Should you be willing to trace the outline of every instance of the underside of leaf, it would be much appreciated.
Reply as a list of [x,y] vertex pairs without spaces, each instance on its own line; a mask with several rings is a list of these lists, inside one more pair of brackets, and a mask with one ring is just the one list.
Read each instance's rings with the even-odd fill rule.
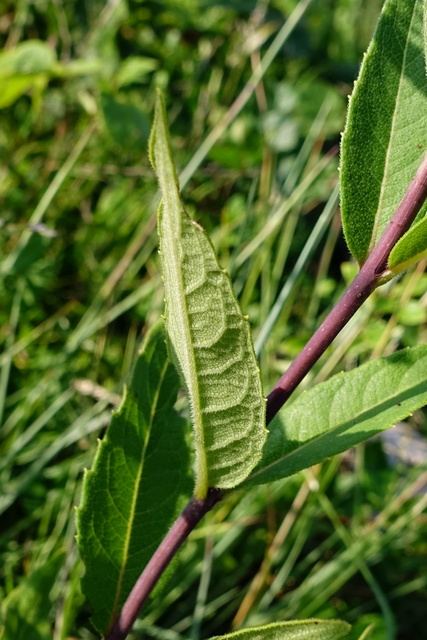
[[262,393],[259,370],[254,353],[248,320],[242,315],[227,274],[219,265],[212,245],[202,228],[191,220],[185,211],[180,196],[170,150],[163,102],[159,95],[150,141],[150,157],[159,179],[162,195],[158,224],[166,303],[166,325],[172,358],[180,372],[188,393],[191,408],[196,452],[196,497],[205,497],[208,487],[233,488],[244,480],[259,460],[266,437],[265,420],[265,400]]
[[338,620],[331,620],[309,619],[273,623],[265,626],[244,629],[222,636],[218,636],[209,640],[339,640],[347,636],[351,628],[348,623]]

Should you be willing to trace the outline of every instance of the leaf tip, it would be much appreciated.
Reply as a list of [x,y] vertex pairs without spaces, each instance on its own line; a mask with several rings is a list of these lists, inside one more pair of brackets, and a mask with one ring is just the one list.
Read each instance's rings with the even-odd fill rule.
[[154,115],[150,134],[149,138],[148,153],[150,161],[155,172],[156,170],[156,157],[155,148],[159,131],[159,127],[162,121],[165,122],[165,109],[163,96],[161,90],[157,88],[156,93],[156,99],[154,111]]

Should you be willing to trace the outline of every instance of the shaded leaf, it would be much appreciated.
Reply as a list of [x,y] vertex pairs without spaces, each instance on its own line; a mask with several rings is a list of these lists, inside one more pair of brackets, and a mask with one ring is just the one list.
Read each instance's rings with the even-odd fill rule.
[[131,104],[119,101],[109,94],[103,93],[101,100],[101,106],[107,131],[113,141],[126,149],[145,151],[149,133],[149,121],[147,115],[139,108]]
[[31,571],[20,583],[3,601],[1,605],[2,620],[4,625],[0,632],[2,640],[49,640],[53,637],[49,614],[54,604],[50,595],[65,557],[62,553],[51,557],[41,566]]
[[35,263],[41,258],[46,255],[48,249],[52,243],[52,239],[34,231],[30,236],[26,245],[25,250],[19,253],[16,260],[13,265],[13,272],[20,276],[23,275],[30,275],[34,274]]
[[228,276],[220,267],[209,239],[202,229],[188,217],[180,198],[176,174],[170,151],[163,101],[159,93],[150,141],[150,157],[159,179],[162,195],[158,224],[166,301],[166,322],[172,357],[185,382],[191,406],[196,452],[196,481],[195,496],[204,498],[209,487],[232,488],[246,478],[260,458],[266,435],[265,422],[265,401],[262,394],[259,370],[254,353],[248,320],[242,315]]
[[265,626],[240,630],[226,635],[213,638],[210,640],[339,640],[347,636],[352,627],[346,622],[335,620],[326,620],[312,619],[310,620],[301,620],[275,623]]
[[189,457],[185,439],[185,422],[173,409],[179,387],[179,380],[172,365],[168,362],[163,330],[157,328],[150,334],[137,361],[131,384],[118,411],[114,415],[105,437],[100,443],[92,471],[87,473],[83,487],[82,504],[78,512],[78,544],[86,569],[83,585],[84,591],[92,606],[94,626],[103,633],[109,628],[143,568],[147,563],[191,492],[191,481],[188,476]]
[[[423,24],[423,0],[386,0],[376,32],[366,55],[350,102],[347,121],[342,143],[341,187],[341,202],[344,233],[350,250],[359,263],[363,263],[376,244],[400,202],[426,151],[427,129],[427,111],[426,107],[427,87],[425,74]],[[424,205],[416,220],[424,216],[426,209]]]
[[244,484],[260,484],[286,477],[335,455],[367,439],[409,416],[414,411],[427,404],[427,345],[404,350],[385,358],[378,358],[352,371],[338,374],[329,380],[298,396],[296,400],[283,408],[273,421],[261,463]]

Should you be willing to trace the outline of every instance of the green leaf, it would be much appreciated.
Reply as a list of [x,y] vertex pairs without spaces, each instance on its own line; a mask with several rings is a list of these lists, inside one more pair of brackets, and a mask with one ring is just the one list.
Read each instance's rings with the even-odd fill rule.
[[409,230],[395,245],[390,254],[388,262],[388,269],[395,275],[415,264],[427,256],[427,217],[425,217],[413,225]]
[[114,142],[124,148],[139,151],[145,150],[149,133],[149,121],[147,115],[139,108],[129,103],[119,101],[111,95],[104,93],[101,98],[101,105],[106,129],[109,135]]
[[163,101],[159,93],[150,140],[150,157],[161,187],[162,201],[159,211],[158,228],[166,298],[166,323],[172,357],[185,382],[191,406],[196,454],[196,497],[204,497],[209,487],[232,488],[244,480],[259,460],[266,437],[265,422],[265,401],[262,394],[259,370],[254,353],[248,320],[242,315],[227,274],[219,266],[213,247],[203,230],[188,217],[181,200],[170,149]]
[[310,620],[303,620],[273,623],[265,626],[240,630],[223,636],[217,636],[210,640],[338,640],[347,636],[352,627],[346,622],[335,620],[330,620],[312,619]]
[[424,29],[424,55],[426,72],[427,75],[427,1],[425,0],[424,1],[424,21],[423,25]]
[[150,334],[137,361],[131,384],[118,411],[114,414],[106,435],[99,446],[93,469],[85,477],[81,507],[78,512],[78,545],[87,570],[82,585],[93,610],[93,625],[104,634],[116,616],[135,582],[191,492],[191,481],[188,475],[189,455],[185,440],[185,422],[173,409],[179,387],[179,380],[173,367],[168,360],[163,331],[157,328]]
[[0,109],[10,105],[29,90],[35,86],[39,86],[42,79],[53,70],[56,60],[55,52],[44,42],[37,40],[29,40],[18,44],[13,48],[0,53],[0,81],[2,89],[0,95]]
[[52,630],[49,615],[54,604],[50,593],[57,579],[59,571],[64,561],[64,554],[60,553],[52,556],[41,566],[31,571],[20,583],[16,588],[11,591],[1,604],[1,615],[4,627],[0,631],[1,640],[52,640]]
[[36,40],[28,40],[18,44],[14,48],[0,52],[0,78],[2,79],[18,76],[37,74],[44,72],[50,72],[55,63],[56,57],[52,48],[42,41]]
[[303,469],[318,463],[367,439],[409,416],[414,411],[427,404],[427,345],[404,350],[385,358],[378,358],[352,371],[339,374],[297,397],[295,401],[284,407],[271,424],[271,432],[268,438],[261,463],[244,484],[260,484],[273,481],[293,474]]
[[[365,57],[350,102],[346,126],[342,141],[341,200],[343,228],[349,248],[359,264],[363,263],[376,244],[398,206],[426,151],[427,129],[427,112],[426,103],[427,87],[425,74],[423,24],[423,0],[386,0],[376,32]],[[425,204],[416,220],[420,220],[426,213]]]
[[128,56],[122,63],[116,75],[115,80],[118,87],[121,87],[135,83],[139,83],[145,80],[147,75],[151,73],[158,68],[159,64],[158,59],[139,56]]

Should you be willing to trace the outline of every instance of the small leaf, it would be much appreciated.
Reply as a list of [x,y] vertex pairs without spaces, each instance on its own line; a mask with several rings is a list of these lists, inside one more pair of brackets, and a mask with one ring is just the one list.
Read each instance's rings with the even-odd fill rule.
[[147,74],[152,73],[159,65],[158,59],[139,56],[128,56],[122,63],[116,75],[115,80],[118,87],[121,87],[135,83],[139,83],[146,79]]
[[284,407],[272,422],[271,431],[265,447],[262,462],[244,484],[260,484],[286,477],[335,455],[367,439],[409,416],[416,410],[427,404],[427,345],[404,350],[385,358],[379,358],[367,363],[352,371],[339,374],[297,397],[295,401]]
[[145,150],[149,133],[149,121],[147,115],[139,108],[129,103],[119,101],[111,95],[104,93],[101,98],[101,105],[107,132],[114,142],[124,148],[136,151]]
[[51,71],[55,63],[56,59],[54,51],[44,42],[37,40],[28,40],[18,44],[14,48],[0,52],[0,77],[2,80],[15,76],[22,76],[42,73]]
[[409,230],[395,245],[390,254],[388,262],[388,269],[395,275],[415,264],[421,260],[427,257],[427,217],[425,217],[413,225]]
[[222,636],[217,636],[209,640],[339,640],[347,636],[352,627],[346,622],[335,620],[310,619],[275,623],[260,627],[244,629]]
[[44,42],[37,40],[30,40],[18,44],[13,48],[0,53],[0,81],[2,89],[0,95],[0,108],[4,108],[9,106],[21,96],[31,89],[40,85],[40,83],[46,75],[52,72],[56,61],[56,57],[54,51]]
[[150,140],[150,157],[158,176],[163,200],[159,210],[158,228],[166,298],[166,323],[172,357],[185,382],[191,406],[196,452],[196,481],[195,496],[204,498],[209,487],[232,488],[245,479],[259,460],[266,437],[265,420],[265,401],[262,394],[259,370],[254,353],[248,320],[242,316],[228,276],[219,266],[213,247],[203,230],[188,217],[180,198],[176,174],[170,151],[163,101],[159,93]]
[[126,392],[120,409],[114,414],[106,435],[99,446],[93,469],[85,477],[81,506],[78,512],[78,545],[87,570],[83,582],[84,591],[93,609],[93,624],[101,633],[105,633],[116,616],[135,582],[191,492],[191,481],[188,476],[189,457],[185,439],[185,422],[173,409],[179,387],[179,380],[173,367],[168,361],[163,331],[157,328],[148,336],[143,350],[138,358],[130,387]]
[[42,566],[32,570],[20,581],[19,585],[4,598],[1,604],[1,612],[2,624],[0,630],[1,640],[52,640],[52,630],[49,615],[54,605],[51,595],[51,591],[57,579],[60,569],[64,562],[64,553],[59,553],[52,556],[46,560]]
[[[376,31],[365,57],[350,102],[346,126],[342,142],[341,197],[342,218],[345,237],[351,252],[361,265],[374,247],[398,206],[426,151],[427,129],[427,112],[426,105],[427,87],[425,74],[423,24],[423,0],[386,0]],[[420,220],[426,213],[425,204],[416,219]]]

